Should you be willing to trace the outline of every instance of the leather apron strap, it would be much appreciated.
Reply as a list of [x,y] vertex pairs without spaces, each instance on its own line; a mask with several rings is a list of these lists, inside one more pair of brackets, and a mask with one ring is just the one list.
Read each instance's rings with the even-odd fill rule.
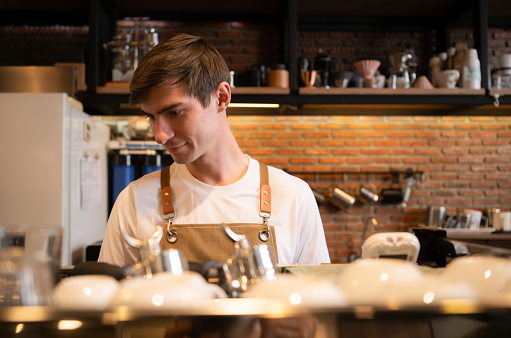
[[[263,163],[259,163],[260,169],[260,214],[266,222],[271,215],[271,189],[269,185],[269,174],[267,165]],[[164,218],[167,220],[170,218],[172,219],[176,217],[172,199],[172,191],[170,187],[170,165],[161,170],[161,175],[160,179],[162,204]]]

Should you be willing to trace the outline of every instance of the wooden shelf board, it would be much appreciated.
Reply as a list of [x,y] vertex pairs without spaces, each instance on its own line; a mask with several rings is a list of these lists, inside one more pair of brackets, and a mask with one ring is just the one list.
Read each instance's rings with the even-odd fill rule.
[[[290,94],[289,88],[271,87],[236,87],[232,89],[232,94],[243,94],[266,95],[286,95]],[[117,85],[100,86],[96,88],[96,94],[129,94],[129,84],[123,85],[122,83]]]
[[290,94],[290,89],[288,88],[274,87],[236,87],[232,88],[232,94],[252,94],[259,95],[257,94],[272,95],[286,95]]
[[129,93],[129,83],[125,84],[113,85],[104,86],[100,86],[96,87],[96,93],[99,94],[124,94],[128,95]]
[[476,90],[472,89],[456,88],[451,89],[445,88],[424,89],[420,88],[398,89],[383,88],[379,89],[373,88],[319,88],[321,87],[307,88],[303,87],[299,89],[299,95],[425,95],[423,96],[432,95],[485,95],[485,89]]
[[511,89],[509,88],[504,88],[502,89],[491,89],[490,91],[490,95],[498,95],[502,96],[511,95]]

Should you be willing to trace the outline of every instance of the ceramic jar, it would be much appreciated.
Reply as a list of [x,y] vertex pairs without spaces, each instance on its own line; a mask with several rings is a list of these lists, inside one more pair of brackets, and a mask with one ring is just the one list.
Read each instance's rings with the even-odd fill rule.
[[268,71],[267,76],[267,86],[274,87],[289,88],[289,72],[285,69],[285,65],[281,64],[277,64],[272,67],[271,70]]

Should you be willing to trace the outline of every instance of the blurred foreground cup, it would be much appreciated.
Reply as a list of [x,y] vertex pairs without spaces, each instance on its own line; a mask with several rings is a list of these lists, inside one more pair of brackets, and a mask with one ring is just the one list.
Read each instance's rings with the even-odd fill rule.
[[0,306],[36,306],[49,305],[51,301],[51,291],[56,282],[57,270],[60,265],[62,248],[62,227],[30,227],[22,225],[0,226]]

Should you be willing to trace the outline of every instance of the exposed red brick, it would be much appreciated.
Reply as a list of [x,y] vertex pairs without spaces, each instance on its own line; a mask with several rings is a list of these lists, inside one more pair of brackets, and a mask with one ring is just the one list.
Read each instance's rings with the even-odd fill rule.
[[271,133],[256,133],[252,132],[248,134],[247,137],[251,139],[255,138],[262,139],[269,139],[273,138],[273,134]]
[[322,132],[317,132],[315,133],[311,132],[307,132],[302,135],[306,138],[315,138],[313,139],[328,138],[330,135],[328,133]]
[[427,145],[426,141],[407,140],[406,140],[405,140],[401,142],[401,145],[405,147],[420,147],[425,146]]
[[310,147],[315,145],[317,144],[313,141],[291,141],[290,144],[291,146],[302,147]]
[[267,140],[263,141],[260,143],[264,146],[280,148],[280,147],[284,147],[288,146],[288,142],[286,141],[265,141]]
[[285,139],[283,138],[292,139],[301,138],[302,136],[302,134],[298,133],[277,133],[275,136],[280,139]]
[[342,124],[336,124],[331,123],[327,124],[319,124],[318,127],[319,129],[336,130],[343,129],[344,127],[344,125]]
[[344,141],[334,140],[319,140],[318,143],[319,146],[326,147],[339,147],[344,146],[345,142]]
[[470,137],[480,139],[491,139],[496,138],[496,137],[495,133],[491,132],[472,132],[470,135]]
[[287,125],[283,124],[264,124],[263,127],[263,129],[278,130],[285,130],[287,129]]
[[259,146],[259,142],[255,141],[238,141],[239,146],[243,149],[246,148],[250,148],[257,147]]
[[346,161],[342,158],[337,157],[333,158],[320,158],[319,161],[320,164],[338,164],[343,163]]
[[315,156],[324,155],[330,155],[330,150],[321,148],[315,148],[311,149],[305,149],[305,154],[308,155],[317,155]]
[[314,130],[316,129],[316,125],[314,124],[306,124],[300,123],[302,124],[296,124],[290,125],[290,129],[293,130]]
[[360,153],[360,151],[356,149],[334,149],[332,152],[333,155],[345,155],[343,156],[350,155],[359,155]]
[[290,163],[295,164],[315,164],[316,162],[316,160],[311,158],[300,158],[294,157],[290,159]]
[[261,128],[257,125],[251,124],[236,124],[231,126],[231,128],[234,130],[258,130]]
[[303,154],[303,150],[299,149],[277,149],[276,152],[279,155],[301,155]]

